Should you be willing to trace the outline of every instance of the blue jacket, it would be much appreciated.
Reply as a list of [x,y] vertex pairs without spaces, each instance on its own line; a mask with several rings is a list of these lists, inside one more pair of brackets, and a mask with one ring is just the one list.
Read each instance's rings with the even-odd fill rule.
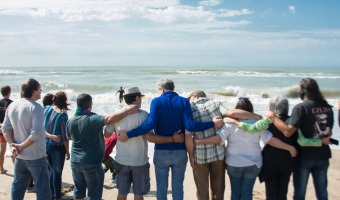
[[[145,134],[150,131],[154,129],[155,134],[166,136],[172,136],[174,132],[180,130],[184,134],[186,130],[192,132],[204,131],[205,130],[214,127],[214,122],[197,122],[193,120],[193,118],[190,104],[187,98],[181,97],[175,92],[164,92],[161,96],[156,98],[152,100],[150,108],[150,112],[147,120],[141,125],[137,128],[126,133],[129,138],[134,137]],[[155,144],[155,150],[180,150],[185,149],[185,143],[168,143],[166,144]]]

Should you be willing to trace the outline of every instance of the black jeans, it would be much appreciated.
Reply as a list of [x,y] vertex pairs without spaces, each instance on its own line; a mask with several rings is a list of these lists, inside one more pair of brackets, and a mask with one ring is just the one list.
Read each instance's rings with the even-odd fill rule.
[[266,180],[265,179],[266,196],[266,200],[286,200],[287,198],[288,186],[291,174],[291,171],[277,171],[275,172],[276,176],[272,176]]

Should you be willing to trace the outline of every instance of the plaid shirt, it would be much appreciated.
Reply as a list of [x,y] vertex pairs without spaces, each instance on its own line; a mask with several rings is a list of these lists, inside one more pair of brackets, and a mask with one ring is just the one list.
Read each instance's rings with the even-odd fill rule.
[[[196,121],[200,121],[204,122],[208,121],[212,121],[214,116],[218,116],[222,117],[222,113],[226,113],[227,110],[225,106],[222,105],[222,103],[207,99],[208,98],[201,98],[195,102],[191,105],[193,117]],[[203,164],[210,163],[215,161],[224,160],[225,156],[225,148],[224,144],[201,144],[194,146],[194,154],[195,162],[199,164]],[[216,135],[217,129],[211,128],[207,130],[202,132],[187,133],[189,134],[193,134],[196,138],[201,139],[199,138],[204,138]]]

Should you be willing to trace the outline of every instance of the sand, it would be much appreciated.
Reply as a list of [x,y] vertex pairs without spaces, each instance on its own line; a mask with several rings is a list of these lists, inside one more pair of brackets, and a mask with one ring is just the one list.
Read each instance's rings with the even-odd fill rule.
[[[340,200],[340,149],[332,149],[332,158],[330,161],[330,165],[328,173],[328,191],[330,200]],[[5,200],[10,199],[11,195],[11,185],[14,177],[13,172],[13,165],[10,158],[6,156],[5,163],[5,169],[9,171],[5,174],[0,174],[0,185],[1,183],[0,192],[0,200]],[[186,171],[184,186],[184,199],[187,200],[196,199],[196,189],[193,178],[192,171],[189,163]],[[105,177],[103,195],[102,199],[116,199],[117,195],[117,190],[115,184],[111,184],[109,181],[111,177],[110,172],[106,172]],[[66,191],[73,183],[71,171],[70,166],[70,162],[66,160],[65,165],[63,173],[63,187]],[[265,191],[264,184],[261,184],[257,179],[253,192],[253,199],[258,200],[265,200]],[[151,189],[149,193],[145,196],[145,199],[156,199],[155,195],[156,193],[156,182],[154,172],[154,167],[152,164],[150,169],[151,183]],[[315,194],[314,188],[312,182],[312,178],[310,177],[308,186],[307,191],[306,199],[311,200],[316,199]],[[229,180],[226,176],[226,182],[225,199],[230,199],[230,189]],[[288,199],[292,199],[293,195],[293,189],[292,178],[289,187],[288,196],[287,194]],[[36,199],[35,193],[25,193],[25,200],[32,200]],[[72,199],[73,191],[67,193],[62,199]],[[168,199],[172,199],[171,192],[171,188],[169,188]],[[128,200],[133,199],[133,195],[131,192],[128,196]]]

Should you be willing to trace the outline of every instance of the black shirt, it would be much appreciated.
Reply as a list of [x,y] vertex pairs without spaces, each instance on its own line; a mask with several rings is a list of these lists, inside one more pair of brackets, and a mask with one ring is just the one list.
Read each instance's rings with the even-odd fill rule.
[[[301,103],[297,105],[293,108],[292,114],[287,123],[301,130],[302,134],[307,138],[322,138],[331,136],[334,120],[333,112],[330,105],[321,104],[314,101],[309,100]],[[310,159],[326,159],[331,158],[331,153],[329,145],[323,145],[320,147],[300,147],[299,145],[298,152],[300,157]]]
[[13,101],[9,99],[1,99],[0,102],[0,123],[3,123],[5,115],[6,110],[10,103],[14,102]]

